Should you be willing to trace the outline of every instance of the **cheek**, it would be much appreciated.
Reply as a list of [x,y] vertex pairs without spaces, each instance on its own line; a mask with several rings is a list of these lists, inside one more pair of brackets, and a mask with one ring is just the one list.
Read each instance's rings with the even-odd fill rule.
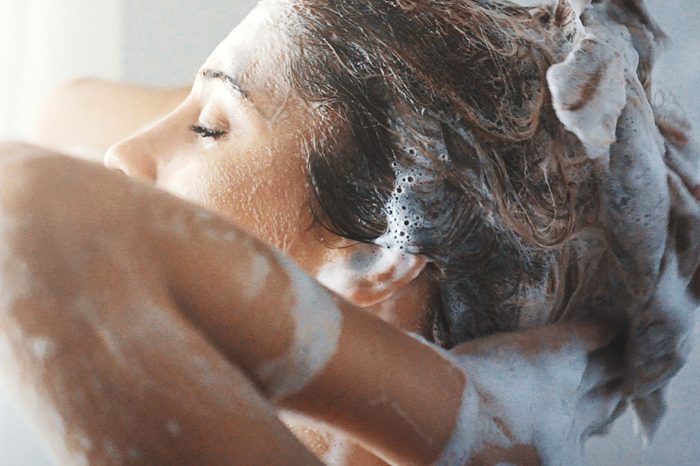
[[184,162],[173,161],[163,173],[163,188],[178,196],[194,202],[214,211],[227,218],[249,233],[279,248],[287,250],[307,225],[311,217],[305,199],[305,179],[301,164],[272,154],[249,153],[235,156],[205,157]]
[[208,198],[209,184],[207,172],[211,172],[205,164],[194,160],[180,159],[173,159],[165,167],[159,167],[158,174],[157,186],[181,198],[206,207],[210,207],[210,202]]

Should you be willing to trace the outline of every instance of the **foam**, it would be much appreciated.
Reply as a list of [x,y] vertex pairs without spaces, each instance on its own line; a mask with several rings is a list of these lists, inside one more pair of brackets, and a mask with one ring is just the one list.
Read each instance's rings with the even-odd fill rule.
[[473,385],[468,378],[462,396],[462,400],[456,420],[456,425],[451,437],[440,456],[433,464],[437,466],[448,466],[468,464],[470,458],[473,452],[475,437],[475,433],[474,424],[479,415],[478,396]]
[[[476,422],[477,430],[482,432],[482,437],[474,443],[474,451],[478,451],[487,444],[496,442],[505,447],[514,444],[531,444],[538,443],[537,448],[541,455],[549,457],[543,464],[565,464],[573,466],[583,463],[580,453],[581,441],[577,438],[573,443],[567,436],[575,406],[566,405],[560,394],[567,394],[578,386],[585,367],[585,356],[580,352],[572,351],[549,355],[543,355],[530,359],[511,353],[507,357],[499,352],[490,355],[468,356],[457,356],[456,361],[467,373],[480,392],[499,402],[495,408],[482,406]],[[511,430],[512,439],[507,439],[491,421],[492,409],[497,409],[500,416]],[[558,369],[554,375],[547,372],[554,368]],[[549,403],[556,404],[550,408]]]
[[166,429],[167,432],[172,436],[177,436],[181,433],[182,429],[179,423],[173,420],[168,420],[165,425]]
[[34,354],[39,360],[44,361],[55,353],[56,349],[56,346],[51,339],[42,337],[35,337],[31,339],[29,344],[32,349]]
[[296,300],[295,304],[289,311],[295,322],[293,346],[288,354],[276,360],[264,363],[254,371],[265,384],[268,395],[274,400],[279,400],[303,390],[317,375],[321,373],[336,352],[342,327],[342,314],[330,294],[321,288],[315,280],[307,276],[301,268],[280,253],[277,257],[284,270],[288,273]]
[[393,192],[385,208],[387,212],[387,232],[375,241],[376,245],[384,246],[389,249],[410,250],[414,242],[416,230],[428,226],[420,207],[412,196],[415,190],[425,184],[429,180],[424,171],[419,168],[406,169],[394,162],[394,168],[396,180]]
[[[554,6],[558,3],[562,2],[562,0],[514,0],[509,0],[510,2],[523,7],[531,7]],[[592,0],[563,0],[563,1],[567,3],[571,6],[578,16],[580,16],[590,4]]]
[[269,259],[263,254],[254,252],[251,259],[249,273],[246,278],[245,284],[241,289],[243,300],[249,300],[259,297],[265,290],[265,286],[272,269]]
[[[586,147],[588,155],[594,159],[606,158],[609,154],[609,149],[616,139],[617,122],[626,103],[624,63],[616,50],[608,46],[595,35],[588,32],[582,36],[575,48],[562,63],[551,66],[547,73],[547,81],[552,97],[552,103],[558,117],[565,127],[576,135]],[[582,100],[586,93],[590,94],[587,101]]]
[[[655,95],[653,104],[655,118],[661,128],[672,133],[667,145],[666,162],[672,170],[678,174],[687,186],[692,188],[700,186],[700,157],[696,154],[700,154],[700,146],[692,133],[692,127],[675,95],[666,89],[658,91]],[[664,133],[665,137],[669,133]]]
[[[353,252],[349,264],[342,260],[328,262],[323,265],[316,274],[316,278],[319,283],[336,293],[349,299],[352,295],[352,291],[348,289],[360,278],[371,274],[379,269],[379,251],[369,250],[370,251]],[[361,244],[356,247],[362,247]]]
[[[690,190],[698,181],[696,146],[688,134],[691,129],[680,107],[668,94],[660,96],[652,110],[647,93],[637,75],[639,68],[650,67],[655,53],[662,46],[651,33],[640,39],[641,31],[654,26],[640,25],[635,12],[611,10],[606,2],[592,7],[586,19],[586,30],[565,62],[552,66],[547,75],[557,115],[565,126],[582,140],[590,158],[605,162],[596,165],[601,201],[600,221],[611,238],[614,256],[620,263],[620,280],[629,292],[618,307],[631,322],[632,331],[627,353],[633,376],[645,381],[634,387],[636,396],[641,396],[666,383],[685,358],[689,345],[687,336],[692,325],[692,315],[697,305],[689,299],[685,289],[688,281],[677,273],[676,252],[669,249],[668,223],[672,200],[669,190],[669,167],[678,172]],[[647,434],[653,431],[663,411],[659,400],[644,399],[649,415],[645,419]],[[656,363],[664,355],[669,362],[666,368]],[[669,131],[665,143],[658,127]],[[656,322],[651,332],[648,322]],[[629,29],[620,23],[630,24]]]
[[89,436],[85,432],[79,431],[75,433],[75,437],[77,438],[78,444],[83,451],[88,452],[93,449],[93,443]]
[[520,312],[519,323],[518,328],[523,329],[546,324],[550,318],[549,313],[545,310],[552,309],[553,296],[548,293],[548,289],[547,276],[540,282],[539,286],[529,287],[522,285],[520,294],[518,293],[518,301],[517,305]]
[[347,465],[347,461],[351,450],[351,444],[345,437],[338,435],[332,435],[329,445],[329,449],[327,453],[323,455],[322,460],[327,466],[343,466]]
[[[519,445],[533,445],[541,456],[543,464],[581,466],[585,464],[583,446],[591,427],[609,418],[619,400],[620,396],[596,397],[597,391],[591,397],[591,390],[606,383],[608,375],[603,366],[590,365],[584,343],[574,341],[559,349],[543,350],[539,355],[525,356],[516,348],[491,347],[473,354],[461,354],[441,349],[418,335],[408,334],[432,349],[465,373],[467,382],[462,397],[462,402],[451,438],[434,464],[448,466],[456,464],[467,464],[471,458],[488,447],[510,448]],[[572,430],[572,419],[577,419]],[[501,425],[508,427],[506,433]]]
[[[420,259],[415,255],[404,252],[398,248],[380,247],[369,245],[356,245],[357,250],[353,251],[347,259],[341,259],[324,264],[316,274],[316,280],[326,287],[349,301],[362,306],[370,306],[384,301],[389,295],[397,280],[402,279],[412,280],[419,274],[422,269],[416,266]],[[362,292],[362,302],[357,302],[357,295]]]
[[430,135],[425,138],[406,129],[416,126],[407,123],[399,116],[394,116],[392,128],[401,146],[401,157],[391,163],[395,177],[394,189],[385,207],[387,215],[387,229],[384,234],[375,240],[375,244],[387,248],[413,253],[419,252],[415,246],[420,231],[431,227],[423,205],[440,202],[443,197],[436,182],[433,172],[441,167],[438,165],[449,163],[448,151],[439,127],[436,123],[428,124],[420,121],[420,130]]

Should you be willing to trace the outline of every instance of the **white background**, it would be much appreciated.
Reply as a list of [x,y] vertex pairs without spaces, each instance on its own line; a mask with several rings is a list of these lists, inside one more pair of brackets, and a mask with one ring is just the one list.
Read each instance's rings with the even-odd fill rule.
[[[55,86],[68,79],[89,76],[157,85],[178,85],[190,82],[198,67],[213,48],[254,4],[251,0],[0,0],[0,138],[27,136],[38,107]],[[645,450],[633,434],[631,416],[627,415],[618,421],[609,437],[590,442],[588,450],[591,465],[612,466],[700,466],[700,434],[697,425],[700,421],[700,348],[693,352],[689,364],[671,384],[670,411],[653,444]],[[671,50],[664,55],[656,71],[659,80],[678,94],[695,123],[695,128],[700,128],[700,2],[696,0],[646,0],[658,20],[675,41]],[[12,408],[0,397],[0,466],[46,466],[48,462]]]

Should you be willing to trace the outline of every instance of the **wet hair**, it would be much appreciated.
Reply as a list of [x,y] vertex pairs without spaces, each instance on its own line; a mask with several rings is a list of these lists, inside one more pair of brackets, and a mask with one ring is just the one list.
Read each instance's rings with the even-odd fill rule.
[[429,313],[435,341],[448,347],[475,336],[518,328],[522,313],[533,300],[552,307],[551,315],[559,315],[572,296],[570,282],[575,254],[568,239],[587,221],[596,192],[580,143],[561,127],[551,107],[544,74],[553,61],[552,47],[542,39],[542,25],[554,19],[504,2],[479,0],[302,0],[295,2],[294,52],[288,66],[291,84],[319,113],[317,137],[307,142],[308,170],[316,218],[327,228],[346,238],[424,255],[431,261],[428,271],[439,290]]

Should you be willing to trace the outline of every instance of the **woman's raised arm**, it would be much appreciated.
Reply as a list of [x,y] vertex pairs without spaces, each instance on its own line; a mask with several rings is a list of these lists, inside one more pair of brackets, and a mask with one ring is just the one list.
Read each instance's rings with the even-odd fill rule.
[[54,450],[70,463],[77,454],[101,464],[118,464],[126,460],[155,464],[312,464],[312,459],[275,418],[273,408],[262,398],[327,423],[345,432],[383,458],[403,464],[459,464],[469,459],[512,461],[517,456],[552,461],[561,440],[579,442],[614,411],[620,399],[608,385],[612,377],[589,359],[589,353],[605,345],[609,336],[593,326],[573,325],[468,344],[451,354],[416,339],[331,295],[283,256],[205,210],[91,164],[41,153],[40,149],[7,145],[1,152],[0,208],[3,224],[0,246],[6,253],[1,265],[0,349],[4,352],[1,379],[13,385],[54,441]]

